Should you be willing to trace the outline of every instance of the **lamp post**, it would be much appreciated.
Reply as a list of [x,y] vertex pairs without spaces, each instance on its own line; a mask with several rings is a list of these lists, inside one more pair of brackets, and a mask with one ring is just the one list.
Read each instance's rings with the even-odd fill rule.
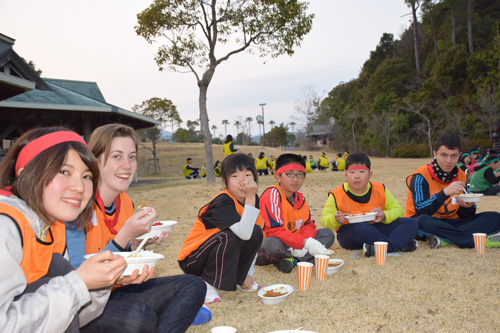
[[266,104],[267,103],[262,103],[258,105],[262,107],[262,118],[263,134],[263,146],[265,146],[265,127],[264,123],[265,125],[264,112],[264,107]]

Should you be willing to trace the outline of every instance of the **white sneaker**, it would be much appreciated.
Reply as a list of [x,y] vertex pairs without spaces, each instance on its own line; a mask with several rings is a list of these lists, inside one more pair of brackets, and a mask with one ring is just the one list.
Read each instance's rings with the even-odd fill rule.
[[219,295],[216,289],[211,285],[206,282],[205,282],[207,286],[207,291],[205,299],[205,303],[209,304],[219,302],[221,302],[221,300]]
[[258,284],[258,283],[254,281],[254,282],[253,286],[249,289],[242,289],[240,285],[237,285],[237,288],[241,290],[250,292],[257,291],[262,287]]

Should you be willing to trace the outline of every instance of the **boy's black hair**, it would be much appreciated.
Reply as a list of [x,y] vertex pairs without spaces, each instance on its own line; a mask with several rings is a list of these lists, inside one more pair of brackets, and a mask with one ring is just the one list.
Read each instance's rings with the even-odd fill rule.
[[489,154],[490,155],[498,155],[498,152],[496,150],[492,149],[490,149]]
[[346,150],[345,153],[349,154],[349,150]]
[[305,155],[302,156],[304,160],[305,162],[307,160],[307,156]]
[[437,152],[441,146],[445,146],[448,149],[453,150],[458,148],[459,152],[461,151],[461,144],[459,140],[456,136],[451,134],[447,134],[440,137],[436,141],[434,150]]
[[492,155],[488,156],[485,160],[485,164],[487,164],[491,163],[492,160],[498,159],[498,156],[496,155]]
[[354,165],[358,165],[365,166],[369,169],[371,168],[371,162],[367,155],[363,153],[353,153],[346,158],[345,165],[345,166],[346,171],[350,166]]
[[223,160],[221,168],[221,177],[226,183],[230,176],[237,171],[241,171],[248,170],[252,172],[254,177],[255,182],[258,183],[258,176],[256,168],[254,163],[251,158],[247,155],[242,153],[236,153],[228,156]]
[[298,164],[304,167],[305,169],[305,162],[302,156],[297,154],[287,153],[288,154],[283,154],[278,157],[276,161],[276,170],[278,170],[282,167],[286,165],[293,164]]
[[342,153],[338,153],[337,156],[338,157],[342,157]]

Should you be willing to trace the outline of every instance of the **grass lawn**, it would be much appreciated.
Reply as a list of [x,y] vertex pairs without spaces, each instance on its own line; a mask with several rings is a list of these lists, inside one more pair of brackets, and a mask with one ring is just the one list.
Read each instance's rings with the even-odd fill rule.
[[[264,332],[299,328],[320,333],[337,332],[399,332],[403,331],[428,332],[442,331],[489,332],[500,331],[500,319],[498,314],[500,290],[500,249],[486,249],[485,255],[477,255],[473,249],[460,249],[453,245],[437,250],[430,250],[425,242],[419,242],[418,251],[398,257],[388,257],[386,266],[377,266],[374,258],[349,259],[352,251],[341,249],[336,240],[333,247],[338,252],[330,257],[343,259],[346,263],[337,274],[327,275],[325,281],[314,281],[314,271],[309,291],[298,291],[298,276],[296,268],[289,274],[280,273],[274,266],[256,267],[254,278],[260,283],[264,275],[264,286],[280,283],[293,285],[295,290],[286,301],[277,305],[264,305],[255,293],[239,291],[231,292],[220,291],[221,303],[209,305],[213,315],[212,321],[205,325],[189,328],[188,333],[207,332],[213,327],[225,325],[237,327],[238,332]],[[200,208],[211,200],[222,188],[220,177],[214,185],[207,185],[205,179],[191,180],[182,179],[182,168],[186,157],[193,157],[193,166],[200,166],[203,162],[203,144],[161,144],[158,149],[163,174],[155,177],[145,177],[146,160],[150,153],[140,148],[139,171],[139,180],[158,179],[169,181],[164,184],[131,188],[127,192],[135,202],[146,201],[157,210],[158,220],[175,220],[179,222],[165,243],[151,249],[166,256],[157,266],[157,276],[165,276],[183,274],[177,263],[177,257],[181,247],[194,222]],[[372,158],[372,180],[383,183],[404,208],[407,194],[405,178],[421,165],[428,163],[431,159],[398,159]],[[317,222],[317,227],[322,228],[319,222],[328,192],[345,181],[344,173],[328,171],[308,174],[302,190]],[[499,211],[500,197],[484,197],[478,204],[478,212]],[[281,153],[278,149],[255,147],[242,147],[242,153],[251,152],[255,158],[261,150],[277,156]],[[273,176],[259,177],[259,194],[274,182]],[[215,159],[222,159],[222,146],[214,146]],[[311,152],[300,152],[307,155]]]

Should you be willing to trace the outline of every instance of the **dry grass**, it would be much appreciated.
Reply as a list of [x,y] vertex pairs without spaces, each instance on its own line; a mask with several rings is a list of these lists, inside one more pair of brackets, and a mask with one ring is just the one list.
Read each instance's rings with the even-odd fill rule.
[[[500,265],[498,258],[500,249],[486,249],[486,254],[478,256],[473,249],[462,249],[452,246],[437,250],[430,250],[424,242],[419,242],[419,248],[416,252],[399,257],[388,257],[386,266],[376,266],[374,258],[349,259],[351,251],[343,250],[336,241],[334,248],[338,251],[336,257],[344,260],[345,264],[338,273],[329,276],[322,282],[312,280],[309,292],[298,291],[297,270],[289,274],[280,273],[272,266],[256,267],[255,279],[259,282],[265,273],[264,285],[283,283],[292,285],[296,290],[285,302],[272,306],[264,305],[255,293],[220,291],[222,302],[210,306],[213,314],[213,320],[206,325],[189,328],[188,333],[207,332],[214,326],[227,325],[236,327],[239,332],[265,332],[302,327],[307,330],[323,333],[338,331],[343,332],[389,332],[412,331],[425,332],[445,331],[488,332],[499,331],[498,302],[500,288],[498,276]],[[179,181],[175,186],[150,188],[135,188],[128,191],[135,202],[146,200],[157,210],[160,219],[171,219],[179,221],[170,238],[155,250],[166,255],[166,260],[160,261],[157,272],[158,276],[182,274],[177,263],[177,256],[201,206],[207,203],[221,188],[220,178],[214,186],[207,185],[205,180]],[[426,163],[428,159],[394,159],[372,158],[373,180],[384,183],[388,189],[404,207],[407,193],[404,179],[418,167]],[[345,178],[343,172],[309,173],[303,189],[310,207],[318,222],[329,191],[343,182]],[[187,152],[194,159],[203,157],[203,145],[189,144],[185,145],[167,145],[176,147],[169,152],[161,151],[163,158],[184,159]],[[480,211],[498,211],[498,197],[486,197],[478,205]],[[274,182],[274,177],[260,177],[259,193]],[[244,147],[244,151],[259,152],[261,147]],[[166,176],[172,178],[182,178],[180,174]],[[179,170],[179,164],[172,166]]]

